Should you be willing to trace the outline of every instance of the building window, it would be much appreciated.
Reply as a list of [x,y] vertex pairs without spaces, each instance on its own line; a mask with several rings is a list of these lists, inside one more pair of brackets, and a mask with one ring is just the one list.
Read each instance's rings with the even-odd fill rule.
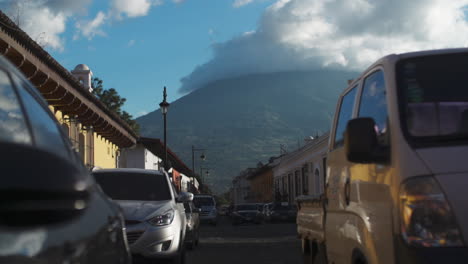
[[300,195],[301,195],[300,189],[301,191],[300,184],[300,179],[299,170],[296,170],[295,173],[295,195],[296,197]]
[[316,168],[314,172],[315,184],[314,183],[315,187],[314,185],[315,190],[315,194],[321,194],[320,187],[320,174],[319,169]]
[[302,191],[304,195],[307,195],[308,193],[308,175],[307,165],[304,165],[302,168]]
[[293,174],[288,174],[288,190],[289,202],[292,202],[293,200],[294,191],[293,180]]

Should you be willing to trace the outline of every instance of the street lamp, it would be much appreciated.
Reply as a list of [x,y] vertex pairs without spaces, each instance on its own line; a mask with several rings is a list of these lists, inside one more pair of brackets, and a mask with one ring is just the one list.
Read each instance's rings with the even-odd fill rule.
[[196,149],[192,144],[192,170],[195,174],[195,171],[194,166],[195,168],[194,155],[195,151],[203,151],[201,156],[199,157],[203,160],[206,160],[206,157],[204,153],[205,149]]
[[209,172],[210,168],[205,168],[200,166],[200,172],[201,182],[202,186],[205,184],[202,171],[205,170],[206,170],[206,174],[208,178],[209,174]]
[[163,101],[159,104],[161,111],[163,115],[164,123],[164,156],[165,154],[164,163],[164,167],[165,171],[168,171],[167,164],[167,122],[166,117],[170,104],[166,101],[167,95],[166,91],[166,87],[164,87],[163,94]]

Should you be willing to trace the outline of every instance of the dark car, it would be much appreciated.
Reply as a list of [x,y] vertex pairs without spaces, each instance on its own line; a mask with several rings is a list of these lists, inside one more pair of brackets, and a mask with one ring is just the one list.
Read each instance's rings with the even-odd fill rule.
[[293,222],[296,220],[297,212],[297,208],[295,205],[291,205],[286,203],[276,203],[271,206],[269,218],[270,221],[275,222],[285,221]]
[[8,62],[0,56],[0,155],[1,159],[0,212],[0,263],[131,263],[131,258],[126,240],[122,214],[117,205],[101,192],[78,156],[72,149],[68,139],[62,132],[56,120],[38,91]]
[[188,248],[189,249],[193,249],[198,245],[199,241],[200,233],[199,229],[200,223],[200,219],[199,215],[201,211],[201,209],[197,208],[192,201],[190,202],[184,203],[184,206],[187,220],[186,231],[186,236],[185,241]]
[[262,218],[261,213],[258,209],[258,205],[253,203],[249,204],[241,204],[235,205],[233,212],[231,215],[232,220],[232,224],[235,225],[243,223],[252,223],[259,224],[262,222]]

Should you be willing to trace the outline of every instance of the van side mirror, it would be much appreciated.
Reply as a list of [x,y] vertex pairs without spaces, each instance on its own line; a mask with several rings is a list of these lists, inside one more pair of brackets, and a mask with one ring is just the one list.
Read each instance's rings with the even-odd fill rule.
[[383,163],[389,161],[389,155],[388,148],[380,146],[378,142],[375,126],[375,122],[372,118],[365,117],[361,118],[358,118],[348,121],[344,138],[345,151],[348,161],[358,163]]

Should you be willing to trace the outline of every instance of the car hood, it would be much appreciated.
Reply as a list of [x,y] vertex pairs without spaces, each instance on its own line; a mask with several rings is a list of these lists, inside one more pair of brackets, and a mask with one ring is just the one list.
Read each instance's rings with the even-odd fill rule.
[[122,209],[125,220],[135,220],[142,221],[154,214],[161,213],[171,208],[170,205],[170,200],[164,201],[125,201],[119,200],[121,201],[116,201]]

